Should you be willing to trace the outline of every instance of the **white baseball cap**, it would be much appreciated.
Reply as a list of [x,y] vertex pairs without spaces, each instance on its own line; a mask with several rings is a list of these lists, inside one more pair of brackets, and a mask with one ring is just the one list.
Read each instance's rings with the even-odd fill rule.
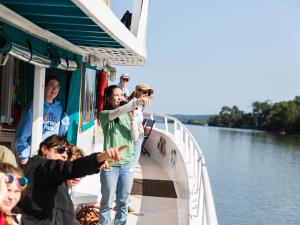
[[126,79],[130,80],[130,78],[129,74],[123,73],[120,77],[120,79]]

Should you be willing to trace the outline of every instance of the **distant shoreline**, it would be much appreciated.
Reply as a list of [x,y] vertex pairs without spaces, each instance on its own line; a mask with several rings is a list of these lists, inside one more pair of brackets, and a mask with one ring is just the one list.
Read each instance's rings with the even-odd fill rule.
[[[245,130],[258,131],[265,132],[273,134],[287,136],[300,137],[300,135],[298,134],[293,134],[285,132],[281,132],[271,131],[261,129],[257,129],[249,127],[235,127],[223,126],[213,125],[209,124],[209,118],[217,115],[213,114],[214,115],[194,115],[178,114],[174,114],[176,115],[171,115],[174,117],[184,124],[199,126],[217,127],[220,128],[237,129]],[[198,122],[202,119],[205,120],[205,123],[200,123]],[[194,119],[194,122],[188,120]]]

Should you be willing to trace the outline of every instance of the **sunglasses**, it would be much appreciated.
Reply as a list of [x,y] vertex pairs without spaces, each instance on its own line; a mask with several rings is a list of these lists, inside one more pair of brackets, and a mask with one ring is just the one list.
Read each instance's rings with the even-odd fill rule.
[[138,91],[143,93],[144,94],[148,94],[148,96],[151,96],[151,92],[149,90],[139,89],[138,90]]
[[56,146],[58,147],[53,147],[55,148],[57,153],[60,154],[64,154],[66,152],[69,159],[71,158],[73,154],[72,155],[72,151],[68,148],[64,146]]
[[28,182],[28,178],[24,176],[14,176],[13,174],[9,173],[5,173],[5,175],[7,178],[6,183],[12,184],[15,180],[17,184],[21,189],[25,189],[27,186]]
[[130,80],[126,78],[123,78],[121,79],[127,82]]

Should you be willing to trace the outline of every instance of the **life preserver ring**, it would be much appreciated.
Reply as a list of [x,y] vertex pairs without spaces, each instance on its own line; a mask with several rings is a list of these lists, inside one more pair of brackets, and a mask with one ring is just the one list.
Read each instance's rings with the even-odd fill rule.
[[98,93],[97,100],[97,118],[99,117],[99,113],[103,110],[104,104],[104,91],[107,86],[108,88],[108,80],[107,75],[105,71],[101,70],[102,71],[97,71],[98,81],[97,89]]

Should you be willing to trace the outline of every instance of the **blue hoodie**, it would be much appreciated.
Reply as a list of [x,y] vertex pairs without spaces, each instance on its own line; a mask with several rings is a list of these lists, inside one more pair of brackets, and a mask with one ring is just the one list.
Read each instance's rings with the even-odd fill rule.
[[[65,136],[68,129],[69,123],[69,119],[67,115],[63,110],[62,105],[61,107],[60,101],[56,100],[51,105],[45,101],[44,106],[43,118],[42,141],[48,137],[54,134],[61,136]],[[32,117],[33,111],[32,109],[33,103],[30,103],[23,113],[19,122],[16,132],[16,151],[19,156],[19,160],[23,160],[28,158],[30,154],[31,141],[32,131],[32,122],[33,124]]]

